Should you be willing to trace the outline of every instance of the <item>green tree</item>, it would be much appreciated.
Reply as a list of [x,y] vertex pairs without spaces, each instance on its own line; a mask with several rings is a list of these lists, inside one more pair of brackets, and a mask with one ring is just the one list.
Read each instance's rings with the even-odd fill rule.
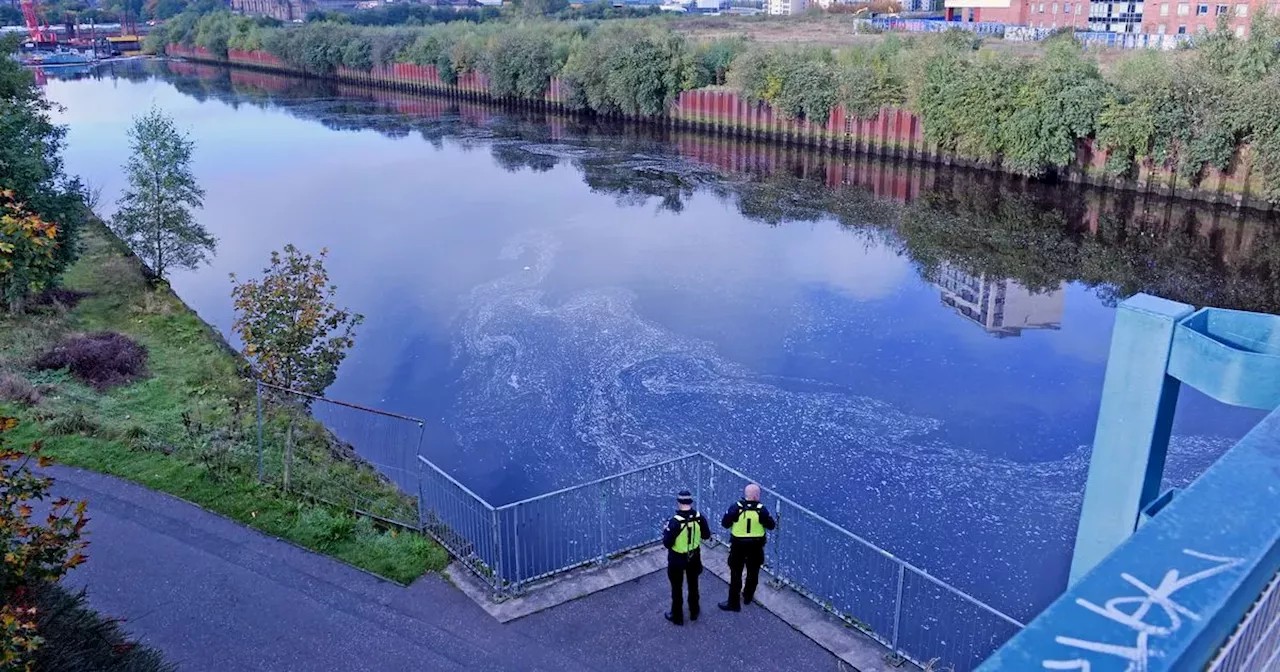
[[570,6],[568,0],[518,0],[517,4],[522,15],[533,18],[547,16],[556,13]]
[[0,26],[19,25],[23,25],[23,17],[20,11],[15,7],[3,5],[0,8]]
[[153,110],[136,119],[129,135],[131,142],[131,156],[124,169],[130,183],[119,201],[119,210],[111,222],[111,229],[135,251],[159,278],[164,279],[171,268],[194,268],[214,252],[216,241],[195,219],[193,210],[202,207],[204,192],[198,185],[190,167],[194,143],[178,130],[173,120],[158,109]]
[[[232,275],[232,295],[237,318],[231,327],[243,344],[242,354],[252,363],[261,380],[277,387],[318,396],[335,380],[339,366],[354,343],[354,331],[364,318],[339,307],[333,301],[337,287],[331,284],[324,263],[327,253],[323,248],[316,259],[290,244],[282,252],[272,252],[270,266],[264,269],[262,279],[239,282]],[[286,436],[284,486],[287,491],[290,485],[296,417],[292,416]]]
[[[8,58],[0,58],[0,191],[11,192],[11,200],[22,203],[24,208],[44,221],[58,225],[53,267],[56,276],[76,259],[79,232],[89,216],[84,204],[85,190],[79,181],[65,175],[61,155],[66,129],[53,123],[50,116],[54,108],[36,85],[32,73]],[[7,53],[21,41],[19,36],[0,38],[0,53]]]

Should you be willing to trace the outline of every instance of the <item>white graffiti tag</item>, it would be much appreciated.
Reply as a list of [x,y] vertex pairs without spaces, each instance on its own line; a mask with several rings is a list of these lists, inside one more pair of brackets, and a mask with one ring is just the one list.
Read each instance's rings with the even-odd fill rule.
[[[1102,606],[1081,598],[1076,599],[1076,604],[1109,620],[1129,628],[1135,635],[1133,644],[1113,644],[1060,636],[1055,637],[1056,643],[1085,651],[1119,657],[1127,662],[1126,670],[1130,672],[1147,672],[1149,659],[1153,654],[1150,644],[1152,638],[1167,637],[1181,627],[1184,618],[1193,621],[1200,621],[1200,616],[1172,600],[1177,591],[1240,565],[1244,559],[1210,555],[1184,548],[1183,555],[1216,563],[1208,568],[1182,577],[1177,569],[1168,569],[1158,586],[1152,587],[1127,573],[1121,573],[1121,578],[1141,592],[1141,595],[1111,598]],[[1090,657],[1082,656],[1068,660],[1043,660],[1043,667],[1052,670],[1077,670],[1089,672],[1091,668]],[[1154,622],[1148,619],[1156,606],[1165,615]]]

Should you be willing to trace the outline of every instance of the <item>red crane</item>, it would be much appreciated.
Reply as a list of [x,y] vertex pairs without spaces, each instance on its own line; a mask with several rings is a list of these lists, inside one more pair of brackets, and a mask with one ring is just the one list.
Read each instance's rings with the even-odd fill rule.
[[43,44],[56,44],[57,40],[56,34],[48,28],[47,23],[42,25],[39,19],[37,0],[21,0],[21,8],[31,40],[38,45]]

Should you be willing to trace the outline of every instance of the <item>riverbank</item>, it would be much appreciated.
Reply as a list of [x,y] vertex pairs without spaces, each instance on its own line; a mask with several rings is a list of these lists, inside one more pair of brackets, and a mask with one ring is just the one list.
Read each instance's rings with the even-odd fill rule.
[[[340,66],[326,74],[297,68],[264,50],[248,51],[230,49],[224,59],[205,49],[174,44],[167,47],[166,54],[191,61],[358,86],[441,96],[461,100],[486,102],[514,108],[555,111],[570,115],[603,116],[652,127],[691,130],[785,147],[809,147],[849,155],[866,155],[1016,175],[1021,172],[1003,162],[971,159],[929,140],[920,116],[900,107],[884,107],[872,116],[856,116],[837,104],[822,123],[790,117],[762,101],[749,102],[735,91],[720,87],[681,91],[664,115],[603,115],[568,104],[569,88],[560,78],[553,78],[541,99],[493,95],[490,80],[484,73],[474,71],[455,75],[452,82],[441,76],[436,66],[399,63],[372,66],[367,72]],[[1078,142],[1070,164],[1039,179],[1049,184],[1067,183],[1269,212],[1276,207],[1265,195],[1266,176],[1258,168],[1256,157],[1247,147],[1233,154],[1225,170],[1209,164],[1196,179],[1186,177],[1178,170],[1140,161],[1124,174],[1115,174],[1113,156],[1089,139]]]
[[[14,442],[43,441],[46,455],[67,464],[119,476],[187,500],[262,531],[402,583],[444,566],[448,556],[438,545],[415,533],[383,529],[342,509],[256,481],[254,387],[239,356],[166,285],[152,286],[136,258],[100,223],[94,222],[85,231],[80,259],[66,272],[62,288],[25,315],[0,317],[0,408],[24,421],[13,434]],[[34,371],[30,362],[71,334],[106,331],[123,334],[147,349],[146,375],[136,382],[102,391],[86,385],[64,371]],[[404,498],[386,482],[374,484],[359,467],[324,470],[333,479],[347,478],[349,488],[373,488],[370,497]]]

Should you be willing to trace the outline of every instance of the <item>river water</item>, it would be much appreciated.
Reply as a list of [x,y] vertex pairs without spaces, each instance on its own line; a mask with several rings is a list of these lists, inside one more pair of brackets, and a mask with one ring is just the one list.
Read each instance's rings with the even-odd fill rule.
[[[49,80],[45,89],[68,127],[66,165],[113,201],[122,189],[131,118],[153,105],[169,112],[197,143],[194,169],[208,196],[199,218],[220,241],[211,265],[172,274],[176,291],[208,321],[227,333],[233,318],[228,275],[254,276],[286,242],[313,252],[326,247],[341,303],[367,318],[329,396],[427,419],[425,454],[493,503],[506,502],[700,449],[997,607],[1026,619],[1064,587],[1117,299],[1142,290],[1201,305],[1275,311],[1280,307],[1277,225],[1264,215],[861,157],[832,157],[805,150],[523,112],[178,63],[134,62]],[[1261,417],[1255,412],[1224,407],[1188,389],[1180,398],[1167,485],[1186,484]]]

